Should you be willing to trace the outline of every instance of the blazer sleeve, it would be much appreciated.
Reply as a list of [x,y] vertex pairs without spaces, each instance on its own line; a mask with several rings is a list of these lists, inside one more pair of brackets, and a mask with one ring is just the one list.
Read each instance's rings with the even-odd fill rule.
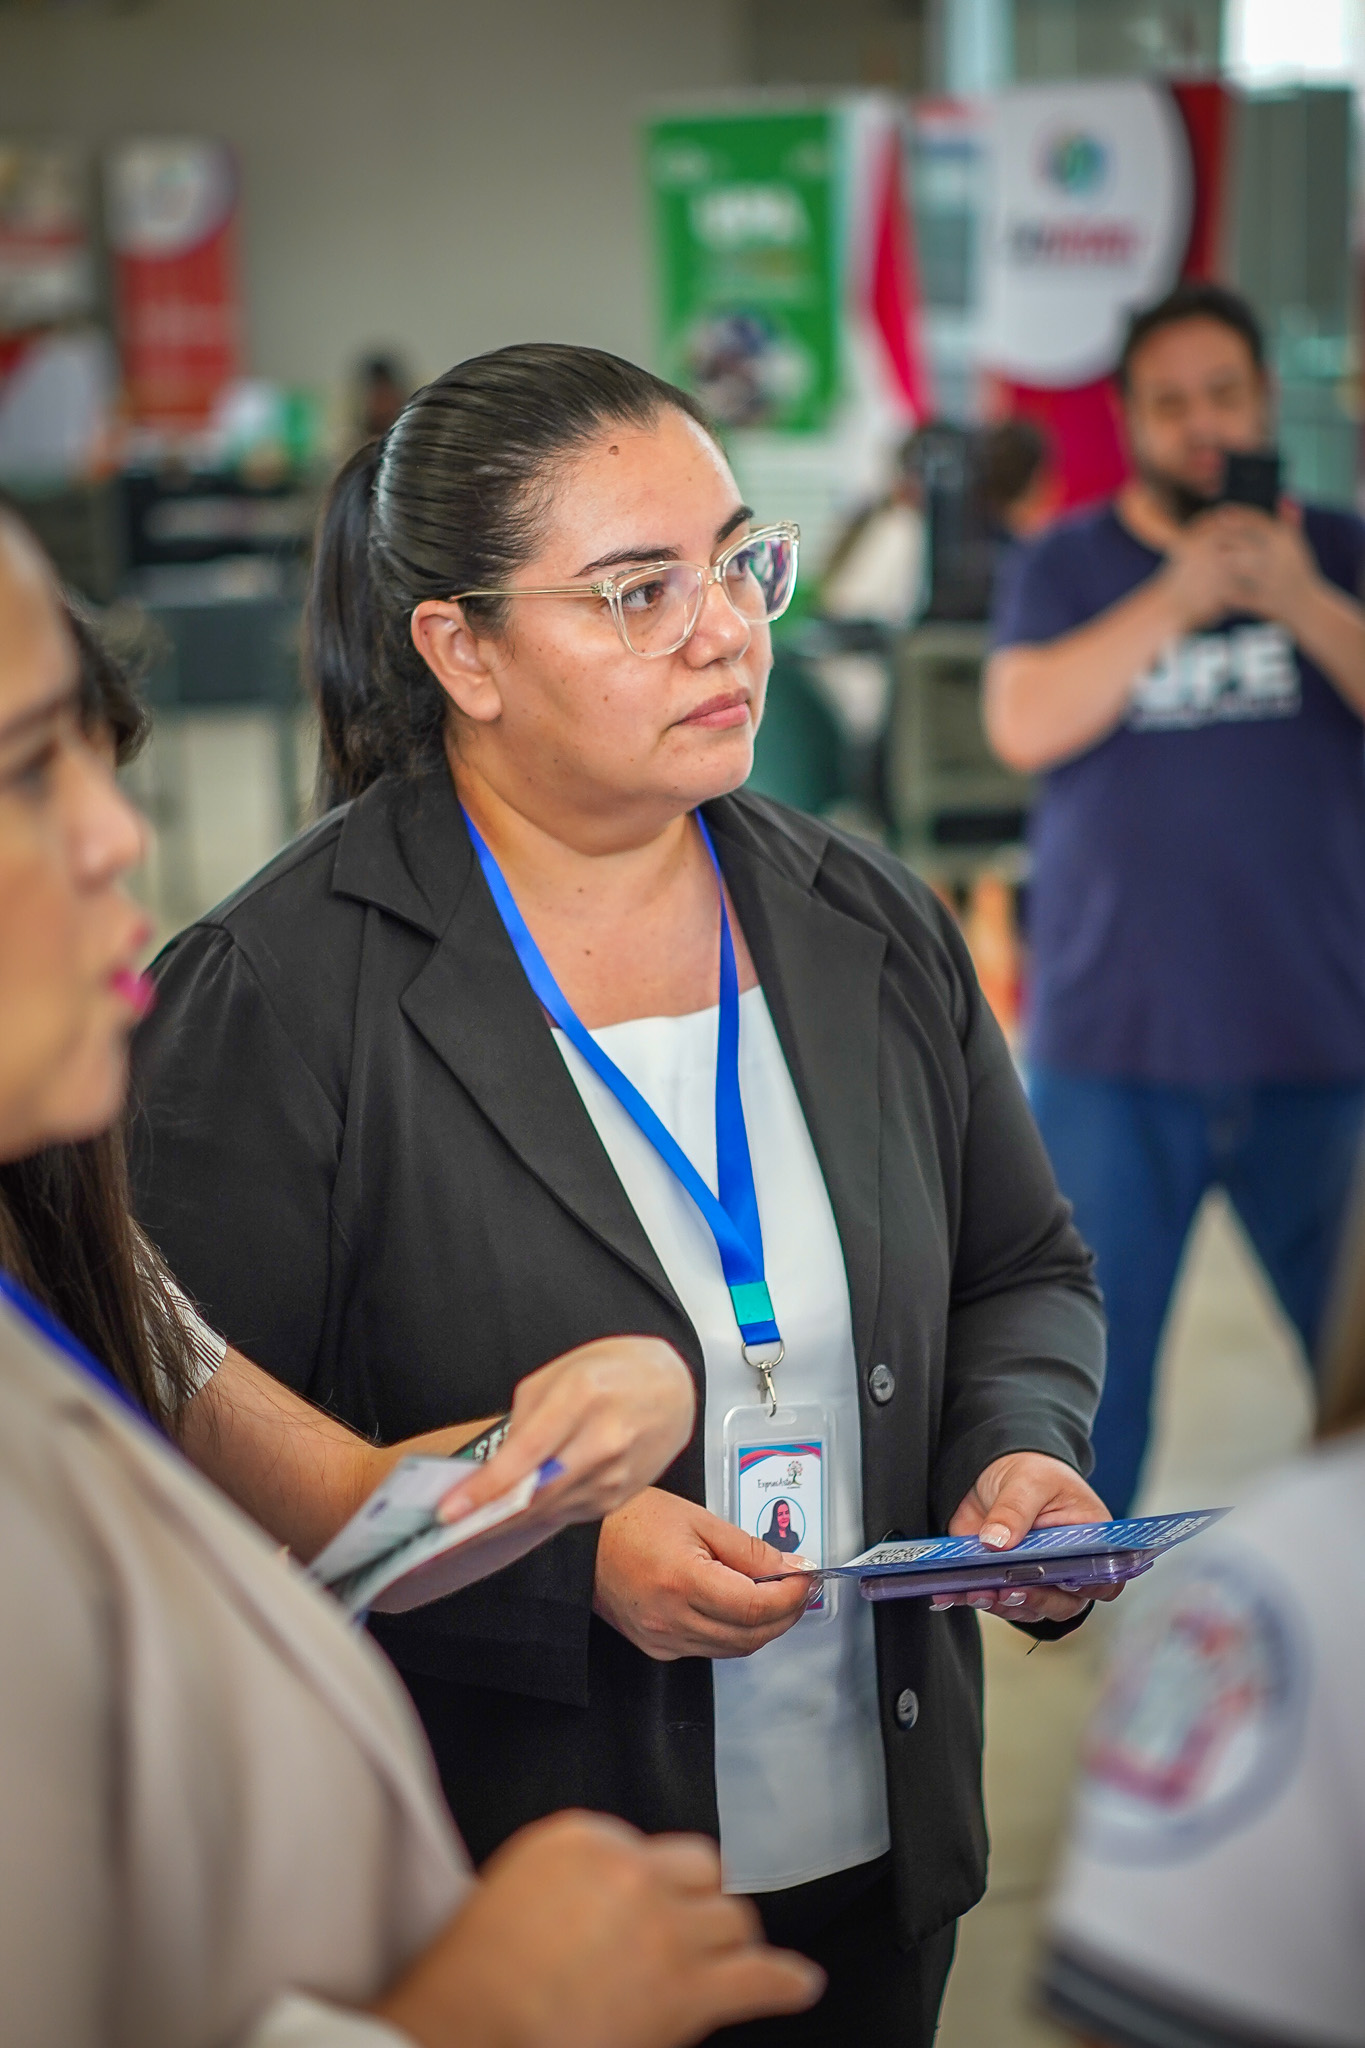
[[215,1329],[292,1388],[307,1392],[318,1364],[326,1314],[333,1233],[332,1199],[342,1133],[341,1108],[307,1062],[276,1013],[250,962],[228,931],[200,925],[173,942],[157,963],[158,1004],[135,1038],[131,1161],[135,1212],[179,1283]]
[[1090,1254],[1072,1224],[1070,1210],[1060,1193],[1007,1045],[979,986],[961,934],[945,914],[941,930],[960,975],[967,1110],[961,1157],[960,1212],[947,1334],[941,1435],[932,1485],[932,1506],[943,1526],[986,1465],[1010,1451],[1033,1450],[1062,1459],[1084,1474],[1091,1469],[1090,1429],[1105,1376],[1105,1327]]

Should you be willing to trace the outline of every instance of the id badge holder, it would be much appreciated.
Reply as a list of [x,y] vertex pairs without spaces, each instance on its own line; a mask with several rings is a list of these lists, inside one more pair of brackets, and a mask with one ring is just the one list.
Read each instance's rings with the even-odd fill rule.
[[[827,1537],[830,1467],[834,1452],[834,1416],[818,1404],[780,1404],[772,1415],[765,1406],[748,1404],[730,1409],[723,1421],[725,1519],[780,1551],[807,1558],[820,1567],[828,1562]],[[832,1616],[838,1596],[838,1581],[825,1582],[797,1626],[821,1623]]]

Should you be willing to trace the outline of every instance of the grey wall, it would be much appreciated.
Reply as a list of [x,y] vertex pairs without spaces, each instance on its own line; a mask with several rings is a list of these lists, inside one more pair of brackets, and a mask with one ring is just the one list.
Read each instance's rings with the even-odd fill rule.
[[599,344],[639,357],[651,348],[650,292],[636,125],[652,97],[740,84],[743,42],[740,0],[633,0],[336,0],[148,0],[132,13],[0,11],[0,136],[66,136],[92,148],[133,132],[223,135],[240,150],[251,368],[261,375],[312,384],[336,381],[364,347],[398,343],[425,376],[474,351],[516,339],[550,337]]

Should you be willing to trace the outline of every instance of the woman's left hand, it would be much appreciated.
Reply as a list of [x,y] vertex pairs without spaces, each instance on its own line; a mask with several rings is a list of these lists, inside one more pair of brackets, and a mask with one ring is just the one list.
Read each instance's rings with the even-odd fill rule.
[[[1016,1546],[1033,1528],[1112,1520],[1104,1504],[1073,1467],[1056,1458],[1035,1452],[1017,1452],[1001,1457],[985,1468],[948,1522],[949,1535],[977,1537],[989,1547],[1005,1551]],[[1112,1600],[1123,1588],[1115,1585],[1071,1594],[1057,1587],[936,1596],[930,1604],[937,1609],[963,1604],[1016,1621],[1069,1620],[1095,1599]]]

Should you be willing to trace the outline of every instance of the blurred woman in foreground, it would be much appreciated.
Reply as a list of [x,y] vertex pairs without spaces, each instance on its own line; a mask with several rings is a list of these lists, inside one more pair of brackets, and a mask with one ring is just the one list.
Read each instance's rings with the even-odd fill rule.
[[[34,2048],[264,2048],[459,2043],[461,2048],[653,2048],[696,2039],[719,2021],[808,2003],[819,1974],[755,1944],[753,1915],[718,1893],[715,1852],[683,1838],[646,1842],[617,1825],[571,1816],[522,1835],[476,1883],[438,1799],[429,1763],[395,1682],[360,1637],[152,1432],[114,1378],[2,1271],[0,1275],[0,1620],[6,1655],[0,1706],[0,2038]],[[121,1108],[143,922],[120,884],[141,853],[142,829],[83,730],[76,659],[45,564],[10,525],[0,547],[0,1159],[89,1138]]]

